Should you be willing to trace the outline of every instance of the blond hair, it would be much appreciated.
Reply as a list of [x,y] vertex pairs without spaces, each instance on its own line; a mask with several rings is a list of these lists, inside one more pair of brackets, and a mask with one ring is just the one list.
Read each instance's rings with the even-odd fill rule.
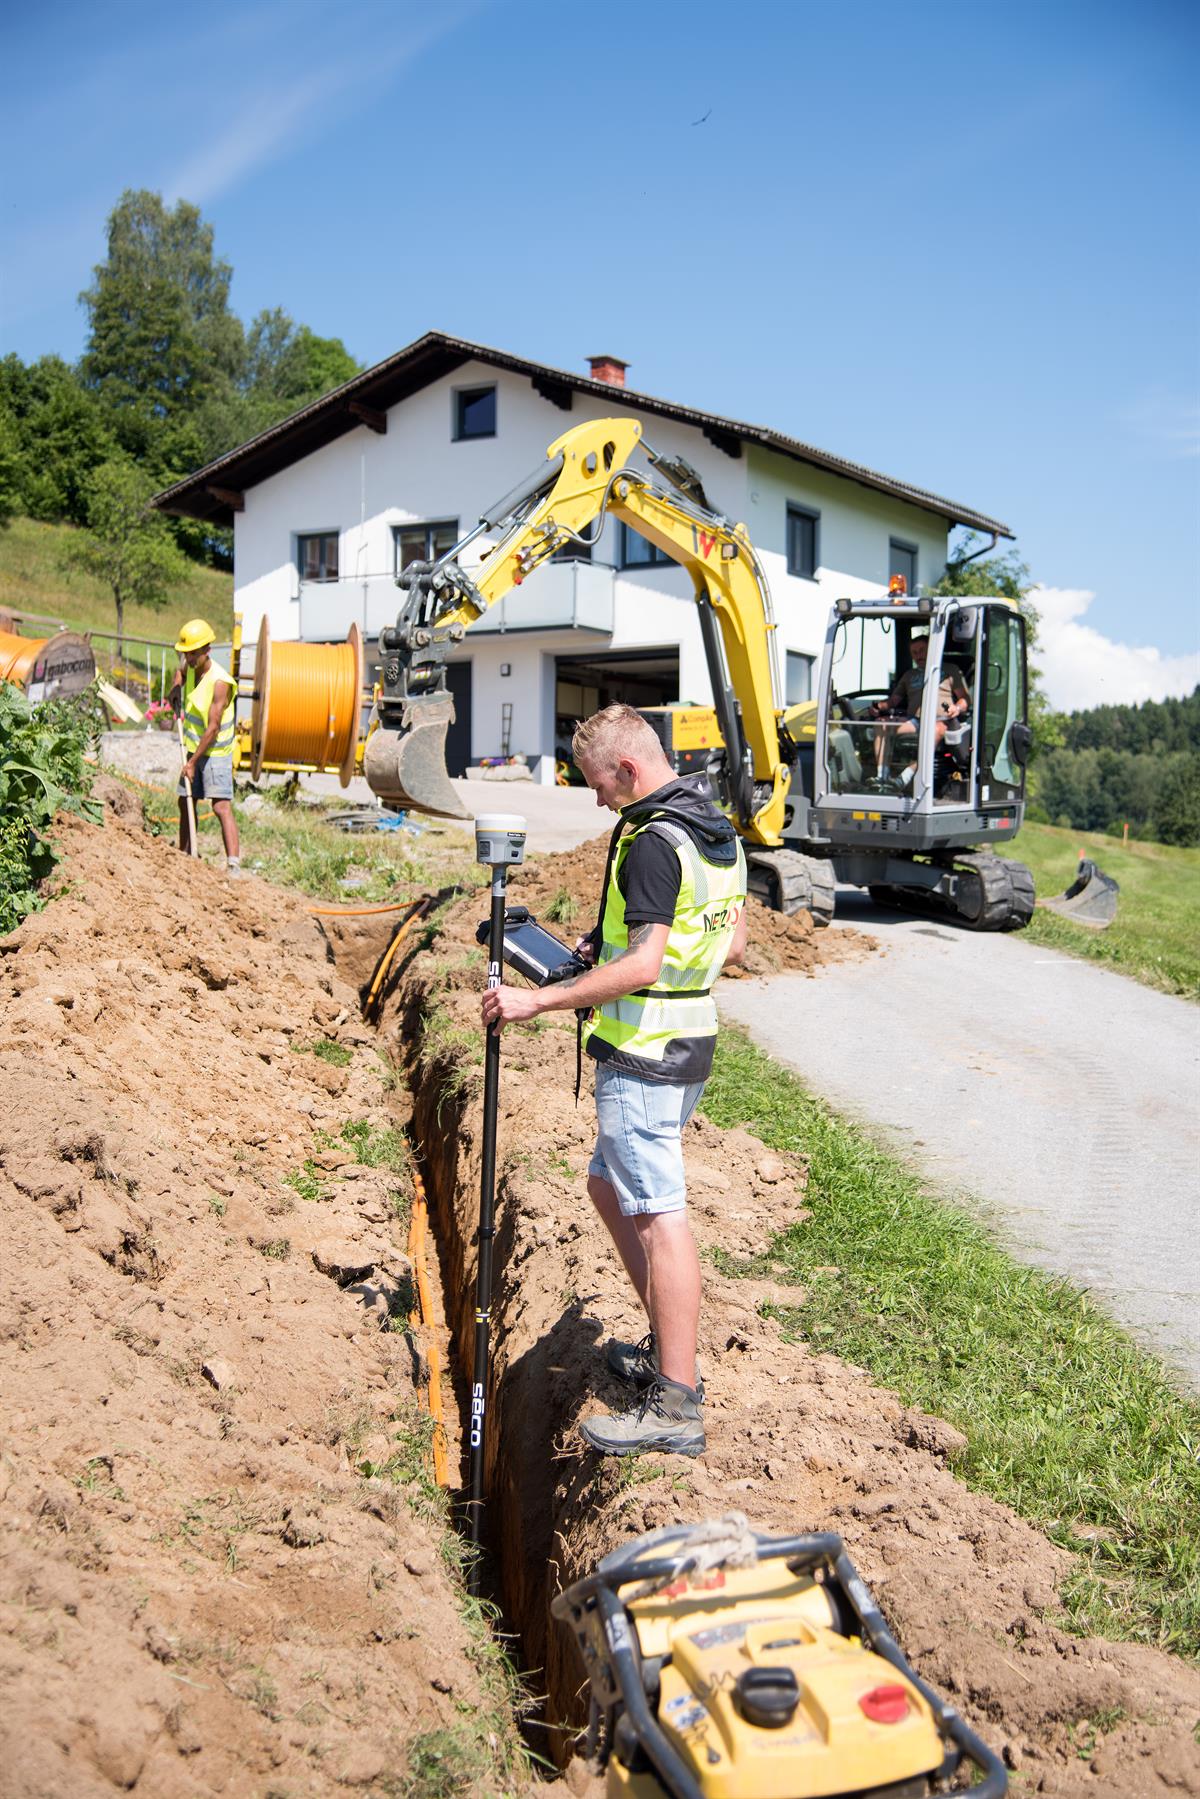
[[611,704],[576,726],[572,740],[572,756],[577,766],[583,757],[606,768],[614,768],[624,756],[640,762],[665,757],[660,740],[645,719],[633,708],[625,704]]

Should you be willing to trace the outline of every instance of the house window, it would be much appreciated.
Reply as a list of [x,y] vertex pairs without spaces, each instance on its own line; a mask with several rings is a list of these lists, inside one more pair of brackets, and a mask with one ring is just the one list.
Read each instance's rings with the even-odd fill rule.
[[913,596],[917,589],[917,546],[894,538],[889,538],[889,581],[892,576],[899,575],[904,577],[908,594]]
[[333,581],[338,580],[338,533],[302,534],[297,539],[297,557],[300,576],[304,582]]
[[814,579],[818,565],[818,535],[819,513],[789,503],[787,510],[787,573],[807,579]]
[[435,561],[452,549],[459,537],[458,520],[450,520],[392,527],[395,549],[395,572],[399,573],[414,561]]
[[789,650],[786,655],[786,694],[785,703],[790,706],[803,703],[812,699],[812,676],[815,659],[811,656]]
[[456,390],[454,397],[454,436],[457,441],[496,436],[496,387],[492,386]]
[[656,566],[673,564],[673,558],[643,537],[631,526],[621,523],[619,527],[618,550],[620,567],[624,569]]

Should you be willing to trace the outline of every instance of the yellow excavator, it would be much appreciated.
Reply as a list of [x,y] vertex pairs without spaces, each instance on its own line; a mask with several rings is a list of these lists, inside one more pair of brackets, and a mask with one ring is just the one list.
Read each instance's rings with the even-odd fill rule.
[[[454,716],[446,663],[475,621],[555,555],[595,540],[594,527],[613,515],[685,568],[693,581],[718,730],[705,767],[745,844],[752,893],[787,914],[807,907],[818,925],[830,922],[837,882],[866,888],[877,903],[945,909],[976,929],[1007,930],[1026,925],[1034,906],[1033,878],[1024,866],[978,850],[1013,838],[1022,821],[1028,731],[1025,621],[1006,598],[917,598],[898,589],[876,599],[839,598],[829,618],[817,701],[795,708],[781,704],[769,582],[745,527],[713,511],[694,468],[647,445],[638,420],[611,417],[575,426],[549,446],[544,464],[485,513],[471,532],[436,561],[410,563],[396,579],[406,596],[395,624],[380,633],[382,672],[376,720],[364,752],[364,773],[383,804],[457,818],[465,815],[445,768],[445,736]],[[970,709],[947,718],[912,695],[967,694]],[[664,740],[693,739],[681,707]]]

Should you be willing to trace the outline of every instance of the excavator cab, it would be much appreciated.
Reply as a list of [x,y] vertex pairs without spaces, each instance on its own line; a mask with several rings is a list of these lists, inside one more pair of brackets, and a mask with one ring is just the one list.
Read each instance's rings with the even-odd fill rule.
[[1033,907],[1033,881],[1022,865],[979,854],[972,846],[1001,844],[1015,836],[1021,825],[1029,747],[1025,626],[1019,611],[1004,598],[912,597],[898,592],[885,600],[838,600],[827,631],[808,806],[799,806],[792,833],[828,857],[839,882],[864,887],[884,904],[935,900],[978,928],[1014,929],[1027,922]]

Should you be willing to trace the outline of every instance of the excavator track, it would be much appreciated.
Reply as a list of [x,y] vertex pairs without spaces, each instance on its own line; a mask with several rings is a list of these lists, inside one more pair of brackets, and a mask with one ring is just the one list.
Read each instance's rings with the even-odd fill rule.
[[1025,866],[987,853],[968,853],[955,857],[954,868],[960,879],[952,910],[969,928],[979,931],[1008,931],[1023,928],[1032,916],[1034,901],[1033,877]]
[[788,914],[808,909],[816,927],[828,926],[834,917],[836,886],[833,868],[829,862],[791,850],[751,850],[747,852],[749,892],[772,909]]
[[1034,879],[1026,865],[990,854],[968,852],[954,857],[954,869],[961,878],[957,897],[953,902],[922,889],[878,884],[867,887],[872,902],[882,908],[936,916],[950,914],[972,930],[1008,932],[1024,928],[1032,917],[1035,904]]

